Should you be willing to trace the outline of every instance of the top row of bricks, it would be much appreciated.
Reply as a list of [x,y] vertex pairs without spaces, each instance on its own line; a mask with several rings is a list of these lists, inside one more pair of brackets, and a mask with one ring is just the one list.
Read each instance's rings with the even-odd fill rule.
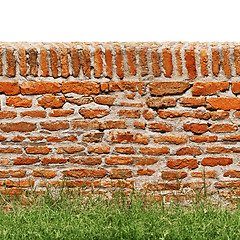
[[128,77],[145,77],[149,76],[170,78],[173,77],[178,77],[186,79],[194,79],[198,77],[213,77],[224,76],[227,78],[235,77],[240,75],[240,44],[234,43],[182,43],[180,42],[158,43],[79,43],[0,43],[0,76],[14,77],[20,75],[24,77],[30,76],[37,77],[51,77],[56,78],[61,77],[66,78],[70,77],[90,79],[95,78],[118,78],[122,79]]

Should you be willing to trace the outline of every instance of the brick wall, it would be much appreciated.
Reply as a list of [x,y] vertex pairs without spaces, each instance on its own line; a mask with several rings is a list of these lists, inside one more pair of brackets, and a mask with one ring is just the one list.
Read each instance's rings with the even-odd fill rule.
[[121,185],[128,189],[134,188],[168,192],[175,190],[202,188],[205,183],[210,190],[226,193],[228,187],[240,187],[240,134],[239,129],[240,107],[240,45],[228,43],[56,43],[0,43],[0,98],[1,102],[0,121],[0,190],[5,192],[5,186],[11,194],[18,191],[18,186],[26,188],[32,185],[39,188],[48,185],[65,183],[71,187],[84,185],[89,187],[94,186],[103,189]]

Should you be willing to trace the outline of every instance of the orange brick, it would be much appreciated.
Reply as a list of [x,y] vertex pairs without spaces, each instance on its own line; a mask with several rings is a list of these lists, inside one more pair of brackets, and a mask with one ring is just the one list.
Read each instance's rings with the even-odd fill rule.
[[152,165],[156,163],[157,162],[159,161],[155,158],[153,157],[136,157],[134,158],[136,165],[142,165],[140,166],[148,165]]
[[69,72],[68,57],[68,48],[66,46],[62,46],[62,44],[60,44],[60,55],[61,71],[61,76],[65,78],[67,78],[69,76]]
[[72,44],[71,45],[70,50],[70,54],[72,61],[72,74],[75,78],[76,77],[79,75],[80,71],[80,58],[79,53],[77,47]]
[[30,141],[35,142],[43,140],[45,138],[42,136],[31,136],[33,137],[28,137]]
[[57,148],[57,153],[64,154],[64,153],[71,154],[78,153],[84,151],[85,148],[82,146],[68,146],[66,147],[61,147]]
[[232,142],[236,141],[240,141],[240,135],[232,135],[230,136],[225,136],[221,139],[224,141],[234,141]]
[[229,112],[225,111],[217,111],[215,112],[211,112],[211,119],[214,120],[218,120],[225,119],[229,117]]
[[210,132],[231,132],[236,131],[238,130],[238,126],[237,125],[229,124],[213,124],[209,129]]
[[41,163],[45,165],[46,164],[59,164],[66,163],[67,161],[67,159],[63,158],[48,157],[43,157],[45,158],[41,158]]
[[165,136],[155,137],[154,140],[155,143],[166,142],[177,144],[181,144],[186,143],[188,138],[186,137],[188,136],[182,135],[177,136],[173,135],[169,135]]
[[40,146],[36,147],[34,146],[30,146],[32,147],[28,147],[25,149],[26,153],[31,154],[48,154],[51,150],[52,149],[46,146]]
[[40,50],[40,59],[41,75],[43,77],[47,77],[49,74],[49,69],[48,62],[47,58],[48,58],[47,54],[47,50],[43,47],[41,47]]
[[93,102],[93,98],[91,97],[81,97],[77,98],[66,98],[66,101],[71,103],[73,104],[82,105],[87,104]]
[[135,109],[122,109],[120,110],[116,113],[120,116],[122,116],[130,118],[139,118],[141,114],[139,110]]
[[22,149],[18,148],[14,148],[9,147],[5,148],[0,148],[0,153],[22,153],[23,152]]
[[81,60],[82,60],[83,71],[84,75],[90,78],[91,76],[91,71],[90,73],[91,67],[90,51],[89,48],[87,46],[83,46],[82,52],[82,56]]
[[149,85],[149,89],[151,94],[161,96],[165,95],[178,94],[182,93],[187,90],[190,86],[189,82],[177,81],[173,82],[151,82]]
[[220,181],[216,183],[215,186],[217,188],[229,188],[233,189],[234,188],[238,188],[240,185],[240,181]]
[[170,125],[168,125],[164,123],[149,123],[148,126],[151,131],[155,131],[164,133],[165,132],[171,132],[172,130],[172,126]]
[[191,136],[190,139],[191,141],[196,142],[215,142],[219,139],[218,138],[217,136]]
[[145,85],[147,85],[143,82],[135,81],[120,81],[118,82],[109,82],[109,91],[130,91],[134,92],[138,91],[141,95],[144,94],[145,90]]
[[167,147],[159,147],[155,148],[149,147],[140,147],[139,150],[139,152],[143,154],[144,155],[160,155],[169,153],[169,148]]
[[133,141],[136,143],[147,144],[149,143],[149,137],[145,136],[140,133],[136,133],[138,134],[134,135]]
[[195,159],[170,159],[168,160],[167,161],[167,167],[174,169],[181,169],[187,167],[190,169],[193,169],[198,167],[198,161]]
[[216,110],[218,109],[225,110],[229,110],[233,109],[236,110],[240,110],[240,99],[236,97],[224,98],[226,97],[220,97],[216,98],[211,98],[207,99],[207,104],[208,102],[207,108],[210,109]]
[[176,152],[177,155],[198,155],[202,154],[202,152],[200,148],[198,147],[181,147],[183,148],[179,148]]
[[42,97],[42,98],[38,100],[38,105],[45,108],[58,108],[62,107],[65,103],[65,97],[59,97],[49,94],[47,94]]
[[230,149],[220,146],[209,146],[206,148],[206,152],[209,153],[225,153],[234,152],[232,151],[234,150]]
[[123,179],[132,177],[132,171],[127,169],[111,169],[110,172],[110,178],[113,179]]
[[185,50],[185,58],[186,66],[188,73],[189,78],[192,79],[196,78],[197,74],[196,70],[195,53],[195,49],[194,45],[189,45]]
[[100,123],[96,120],[89,121],[83,120],[74,120],[76,121],[71,121],[71,124],[74,129],[99,129],[100,127]]
[[33,164],[39,162],[39,158],[37,157],[18,157],[14,159],[14,164],[17,165],[28,165]]
[[159,57],[158,48],[154,46],[153,48],[152,46],[152,58],[151,56],[152,62],[152,68],[153,74],[155,77],[159,77],[161,74],[161,72],[159,64]]
[[220,63],[221,65],[220,59],[219,52],[217,47],[213,45],[212,48],[212,69],[213,75],[218,76],[220,68]]
[[165,72],[165,77],[171,77],[173,71],[172,56],[170,47],[166,47],[162,49],[163,65]]
[[10,96],[12,97],[8,97],[6,101],[6,105],[8,106],[15,107],[24,107],[26,108],[31,107],[32,103],[32,100],[30,99],[25,99],[18,96]]
[[99,146],[97,145],[93,146],[89,146],[88,149],[88,153],[93,153],[102,154],[106,154],[110,152],[110,146],[100,145]]
[[23,47],[19,47],[19,65],[20,75],[25,76],[27,75],[27,64],[26,49]]
[[17,131],[20,132],[30,132],[35,130],[36,126],[37,125],[33,123],[23,122],[19,122],[17,123],[2,123],[0,126],[1,130],[5,132]]
[[191,172],[191,176],[193,177],[200,178],[215,178],[216,176],[216,172],[214,171],[206,171],[204,172]]
[[46,112],[44,111],[24,111],[26,112],[22,112],[20,113],[21,117],[26,117],[24,116],[32,117],[36,117],[45,118],[46,116]]
[[123,129],[127,128],[125,121],[116,121],[110,120],[108,121],[107,121],[100,123],[100,129],[112,129],[116,128],[119,129]]
[[14,54],[14,49],[9,47],[6,49],[7,59],[7,70],[6,75],[10,77],[14,77],[16,74],[16,62]]
[[99,178],[104,177],[107,173],[108,172],[104,169],[73,169],[69,170],[63,171],[63,175],[69,177],[74,177],[78,178],[87,177],[92,177]]
[[74,93],[86,95],[97,94],[100,92],[100,88],[98,83],[94,82],[84,81],[66,81],[62,83],[62,92],[64,93],[68,93],[72,92]]
[[187,175],[187,174],[188,173],[184,172],[169,171],[165,172],[162,172],[161,177],[162,175],[162,179],[167,180],[173,180],[185,178]]
[[105,48],[105,53],[106,69],[106,77],[111,78],[112,78],[112,52],[110,46],[107,45]]
[[75,158],[69,158],[69,162],[73,164],[88,165],[93,165],[100,164],[102,162],[101,158],[97,157],[79,157]]
[[69,123],[66,121],[58,121],[54,122],[41,122],[40,124],[42,129],[46,129],[51,131],[55,131],[63,129],[68,129],[69,127]]
[[59,68],[58,61],[58,56],[56,50],[56,48],[52,46],[50,47],[51,63],[52,76],[55,78],[59,77],[58,76],[58,66]]
[[50,179],[51,178],[55,178],[53,177],[57,176],[56,172],[55,172],[51,170],[44,169],[42,170],[34,170],[32,174],[33,177],[41,177]]
[[229,170],[225,172],[223,176],[225,177],[236,178],[240,178],[240,171],[238,170]]
[[0,82],[0,93],[3,93],[7,95],[16,95],[20,92],[20,88],[18,83],[16,82]]
[[115,151],[118,153],[127,154],[134,154],[135,152],[135,150],[131,147],[115,147]]
[[40,94],[53,93],[51,94],[56,93],[61,91],[61,87],[59,83],[53,82],[42,81],[40,82],[33,82],[27,81],[29,82],[23,82],[23,84],[21,86],[21,93],[24,95]]
[[207,95],[211,95],[215,94],[219,91],[223,92],[229,89],[229,82],[196,82],[193,84],[192,91],[192,95],[197,96]]
[[17,117],[17,113],[12,111],[0,111],[0,119],[9,118],[13,118]]
[[103,109],[80,109],[79,112],[84,118],[100,118],[105,116],[109,114],[110,113],[109,110]]
[[20,136],[16,136],[14,137],[13,137],[11,141],[16,142],[21,142],[25,140],[26,138],[27,137]]
[[177,72],[179,76],[182,76],[182,60],[181,55],[182,43],[179,43],[175,48],[175,52],[177,67]]
[[204,158],[201,162],[202,165],[207,166],[215,166],[219,165],[224,166],[232,164],[233,162],[232,158],[220,157],[208,157]]
[[223,44],[222,52],[223,58],[223,69],[224,73],[227,78],[231,78],[231,69],[229,61],[229,56],[228,58],[229,52],[229,45],[227,44]]
[[177,111],[159,110],[158,111],[159,117],[164,118],[162,119],[171,118],[183,117],[188,118],[188,117],[202,119],[206,120],[210,118],[211,116],[209,112],[203,111],[190,111],[192,112]]
[[208,131],[208,125],[203,123],[203,124],[194,123],[186,124],[184,123],[183,125],[184,131],[190,131],[194,133],[204,133]]
[[146,125],[145,123],[137,121],[134,122],[134,127],[137,128],[145,129]]
[[237,44],[234,48],[234,58],[235,62],[236,74],[239,75],[240,75],[240,46],[238,45]]
[[185,97],[180,99],[180,104],[187,107],[196,107],[205,106],[206,104],[205,97]]
[[122,79],[124,76],[124,70],[123,59],[123,55],[122,50],[120,45],[115,44],[114,47],[116,55],[115,59],[116,63],[116,72],[118,76],[118,77]]
[[77,137],[75,136],[60,137],[51,136],[47,136],[49,137],[46,137],[46,140],[49,142],[59,142],[68,141],[75,142],[77,141]]
[[200,56],[201,72],[202,76],[208,76],[208,59],[207,48],[206,46],[202,46],[200,49]]
[[100,96],[96,96],[94,99],[95,102],[99,104],[108,105],[113,105],[114,102],[116,98],[115,96],[111,96],[99,95]]
[[156,172],[154,170],[148,169],[138,169],[137,171],[137,175],[141,175],[139,176],[145,175],[150,176],[154,174]]
[[126,143],[133,142],[133,133],[129,132],[112,131],[111,131],[109,134],[109,140],[113,142],[120,143]]
[[53,111],[49,113],[49,116],[52,117],[57,117],[68,116],[74,113],[74,110],[57,109],[53,109],[55,110],[51,110]]
[[31,75],[36,77],[37,75],[38,77],[38,70],[37,59],[38,53],[36,48],[30,48],[29,51],[29,57],[28,61],[30,68],[30,73]]
[[147,46],[142,45],[142,46],[139,47],[139,58],[141,71],[141,75],[142,77],[148,75],[148,71],[147,58],[147,50],[148,50]]
[[154,191],[169,190],[178,190],[180,187],[178,183],[151,183],[146,182],[146,183],[143,184],[143,188],[146,189],[150,191]]
[[143,110],[143,114],[142,112],[143,117],[147,120],[153,119],[154,117],[154,113],[150,110]]
[[93,132],[95,133],[90,132],[92,133],[87,133],[83,135],[82,140],[84,142],[100,142],[102,140],[104,133],[100,132]]
[[103,65],[102,54],[102,50],[100,46],[96,46],[95,48],[94,61],[95,66],[94,67],[94,76],[97,78],[101,77],[103,70]]
[[131,157],[108,157],[105,159],[105,163],[107,164],[114,165],[128,165],[133,163],[133,158]]

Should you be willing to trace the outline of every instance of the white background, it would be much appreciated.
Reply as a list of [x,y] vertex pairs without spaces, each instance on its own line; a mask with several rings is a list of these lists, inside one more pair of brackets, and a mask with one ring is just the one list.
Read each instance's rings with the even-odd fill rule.
[[14,0],[2,0],[0,6],[1,11],[0,16],[1,25],[0,29],[0,41],[48,41],[142,41],[234,41],[240,41],[240,5],[238,0],[203,0],[199,1],[195,0],[101,0]]

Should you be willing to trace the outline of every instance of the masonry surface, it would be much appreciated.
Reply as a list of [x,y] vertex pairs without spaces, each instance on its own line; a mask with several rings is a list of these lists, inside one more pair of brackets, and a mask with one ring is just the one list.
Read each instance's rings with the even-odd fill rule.
[[18,43],[0,43],[0,98],[1,102],[0,121],[0,192],[18,193],[20,188],[36,187],[43,190],[46,185],[61,185],[64,181],[69,187],[84,186],[88,188],[95,187],[105,191],[112,187],[122,186],[127,190],[133,188],[164,193],[170,199],[174,191],[187,191],[205,186],[224,195],[228,195],[230,187],[240,187],[240,134],[239,130],[240,106],[240,44],[231,43]]

